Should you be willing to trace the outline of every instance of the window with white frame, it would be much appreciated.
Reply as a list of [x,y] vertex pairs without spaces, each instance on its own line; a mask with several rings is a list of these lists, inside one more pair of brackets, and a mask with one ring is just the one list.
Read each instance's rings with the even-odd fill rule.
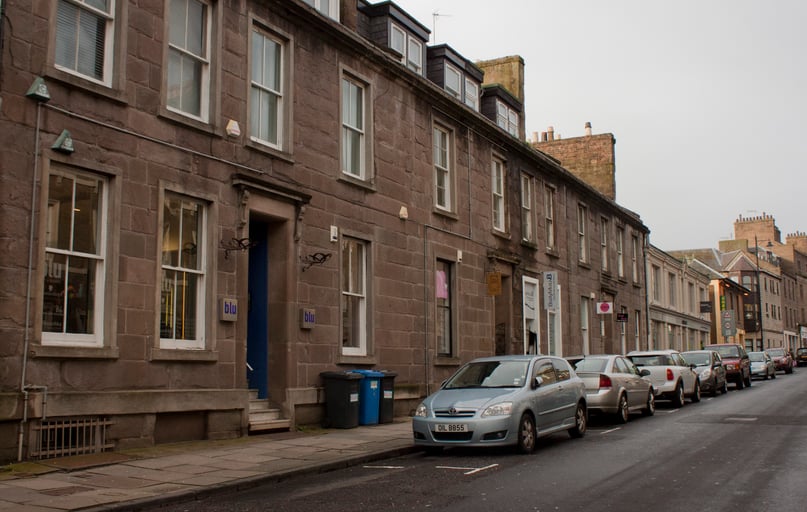
[[519,116],[517,112],[500,100],[496,100],[497,118],[497,124],[502,128],[515,137],[519,137]]
[[494,157],[492,160],[491,177],[492,187],[492,225],[494,230],[502,232],[506,231],[505,220],[505,165],[503,161]]
[[446,129],[440,126],[434,126],[433,133],[433,148],[435,199],[435,205],[438,209],[452,211],[452,157],[451,148],[452,140],[451,133]]
[[463,99],[462,89],[463,79],[462,73],[454,67],[448,64],[445,64],[444,79],[445,83],[444,87],[446,91],[454,97],[461,100]]
[[624,237],[625,233],[624,228],[619,227],[617,230],[616,246],[617,256],[617,270],[619,278],[624,278],[625,274],[624,257]]
[[111,82],[113,57],[115,0],[58,0],[57,4],[54,64],[58,68],[108,86]]
[[423,47],[422,43],[396,24],[390,23],[390,47],[401,54],[400,62],[410,69],[418,74],[422,74],[422,63]]
[[368,354],[367,325],[367,293],[368,243],[358,239],[344,236],[341,241],[342,323],[342,354],[349,356],[364,356]]
[[602,272],[609,272],[609,250],[608,252],[609,237],[608,237],[610,226],[609,220],[603,217],[601,220],[600,240],[601,246],[601,268]]
[[668,273],[668,305],[671,307],[676,307],[677,305],[676,276],[672,273]]
[[578,249],[578,262],[588,262],[588,240],[587,235],[588,209],[583,205],[578,205],[577,212]]
[[206,317],[204,307],[206,294],[205,263],[205,205],[199,201],[178,195],[166,194],[163,202],[162,215],[161,287],[159,320],[160,336],[160,347],[167,349],[205,349],[205,336],[204,321]]
[[640,350],[641,330],[641,310],[634,310],[634,350]]
[[662,283],[661,268],[656,265],[652,265],[651,271],[652,275],[653,283],[653,299],[656,303],[660,303],[661,299],[662,289]]
[[477,111],[479,110],[479,88],[476,82],[468,78],[465,78],[465,88],[464,101],[466,105]]
[[448,357],[453,356],[455,352],[454,346],[453,325],[453,299],[452,295],[453,263],[449,261],[438,259],[436,263],[435,277],[436,323],[435,327],[437,352],[439,356]]
[[210,52],[211,9],[209,4],[196,0],[169,0],[170,11],[169,15],[167,103],[169,109],[207,122],[209,112]]
[[590,307],[590,298],[583,296],[580,302],[580,327],[583,355],[588,355],[590,352],[590,315],[589,311]]
[[53,170],[48,178],[45,245],[42,320],[42,345],[102,347],[104,339],[103,325],[104,309],[106,236],[104,230],[107,220],[106,181],[90,174]]
[[284,43],[277,39],[254,27],[252,32],[251,63],[250,116],[250,133],[252,140],[262,143],[274,148],[282,149],[284,101]]
[[544,185],[544,213],[545,221],[546,243],[547,249],[552,250],[555,248],[555,189],[549,185]]
[[633,283],[639,283],[639,262],[638,258],[639,252],[639,244],[638,237],[632,236],[631,244],[632,272],[632,277]]
[[362,180],[366,179],[366,126],[367,122],[366,107],[366,85],[348,76],[343,76],[341,82],[342,102],[341,106],[342,112],[342,172],[355,178]]
[[313,7],[320,13],[337,21],[339,21],[339,0],[303,0],[304,2]]
[[522,222],[522,240],[529,242],[534,242],[533,215],[533,178],[526,174],[522,174],[521,181],[521,200]]

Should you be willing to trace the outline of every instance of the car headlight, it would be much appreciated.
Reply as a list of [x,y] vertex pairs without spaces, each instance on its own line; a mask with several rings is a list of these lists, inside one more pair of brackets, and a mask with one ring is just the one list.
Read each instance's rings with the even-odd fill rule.
[[503,402],[491,406],[485,409],[481,415],[481,417],[502,416],[510,415],[512,411],[513,402]]
[[416,408],[415,412],[415,416],[418,417],[427,417],[428,413],[428,409],[425,404],[426,403],[422,403]]

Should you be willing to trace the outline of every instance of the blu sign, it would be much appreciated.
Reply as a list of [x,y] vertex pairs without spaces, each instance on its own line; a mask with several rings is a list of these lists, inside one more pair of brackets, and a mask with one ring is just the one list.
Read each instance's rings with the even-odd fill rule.
[[238,303],[237,299],[229,298],[222,298],[220,301],[220,306],[219,317],[221,321],[233,322],[237,320]]
[[300,311],[300,329],[312,329],[315,325],[316,322],[315,317],[315,309],[303,308]]

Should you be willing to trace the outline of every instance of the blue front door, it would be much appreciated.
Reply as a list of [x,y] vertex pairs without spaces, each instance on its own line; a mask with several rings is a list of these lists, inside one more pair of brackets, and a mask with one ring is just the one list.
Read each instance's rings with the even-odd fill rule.
[[258,389],[258,398],[267,398],[268,394],[268,290],[269,260],[267,235],[268,231],[268,223],[252,219],[250,223],[249,238],[254,245],[249,249],[248,320],[247,347],[247,362],[249,366],[247,370],[249,389]]

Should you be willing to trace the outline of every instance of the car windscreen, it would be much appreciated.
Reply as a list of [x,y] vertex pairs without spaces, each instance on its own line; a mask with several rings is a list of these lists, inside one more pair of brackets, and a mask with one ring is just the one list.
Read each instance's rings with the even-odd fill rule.
[[799,355],[807,355],[807,348],[798,348],[796,352],[798,356]]
[[647,355],[637,356],[639,355],[630,356],[630,358],[635,365],[640,366],[669,366],[673,365],[673,361],[669,356],[661,354],[662,355]]
[[784,349],[769,349],[768,352],[771,357],[781,357],[785,356],[785,352]]
[[713,349],[718,352],[723,358],[729,357],[730,358],[738,358],[740,357],[738,348],[734,346],[718,346]]
[[444,389],[481,388],[521,387],[527,382],[527,371],[530,361],[486,361],[472,362],[463,367],[445,383]]
[[684,353],[682,355],[688,364],[694,364],[697,366],[708,366],[710,363],[710,357],[708,353]]
[[575,370],[578,372],[601,372],[605,370],[607,364],[607,360],[602,358],[587,358],[579,361],[575,363]]
[[750,354],[749,352],[749,357],[750,361],[755,362],[764,362],[764,357],[763,353],[759,352],[751,352]]

